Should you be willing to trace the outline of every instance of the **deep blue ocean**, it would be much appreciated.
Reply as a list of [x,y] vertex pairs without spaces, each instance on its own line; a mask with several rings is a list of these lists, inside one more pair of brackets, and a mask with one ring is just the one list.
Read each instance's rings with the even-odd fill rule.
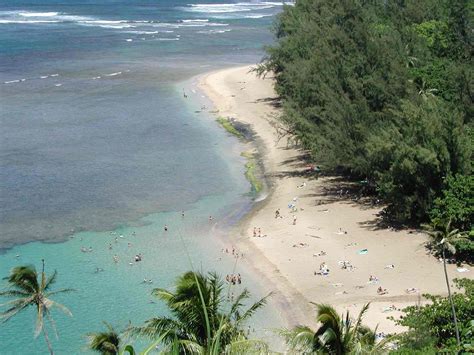
[[[226,246],[224,227],[233,223],[251,207],[250,185],[245,179],[241,143],[219,128],[207,110],[197,113],[203,105],[210,105],[196,87],[194,76],[207,71],[232,65],[258,63],[263,55],[263,46],[272,43],[271,25],[274,17],[282,8],[281,3],[260,1],[240,2],[177,0],[103,0],[85,1],[51,0],[27,1],[10,0],[0,2],[0,277],[6,276],[14,265],[32,264],[39,268],[44,257],[48,274],[57,268],[59,275],[57,287],[74,287],[77,292],[57,298],[71,309],[73,318],[54,313],[60,338],[52,340],[56,352],[62,354],[85,352],[87,332],[101,329],[103,319],[121,329],[130,321],[135,324],[165,311],[161,304],[153,303],[149,291],[154,287],[170,287],[178,274],[186,269],[216,270],[225,275],[235,269],[235,261],[219,252]],[[43,339],[33,339],[34,309],[30,310],[0,326],[0,354],[40,354],[48,352]],[[257,321],[269,327],[275,325],[280,319],[268,311]],[[260,296],[257,282],[250,277],[246,284]],[[143,261],[135,264],[132,259],[138,253],[143,254]],[[153,284],[141,284],[144,278],[153,280]],[[165,224],[169,225],[169,233],[162,231]],[[209,224],[208,215],[215,217]],[[120,262],[112,261],[115,254]]]

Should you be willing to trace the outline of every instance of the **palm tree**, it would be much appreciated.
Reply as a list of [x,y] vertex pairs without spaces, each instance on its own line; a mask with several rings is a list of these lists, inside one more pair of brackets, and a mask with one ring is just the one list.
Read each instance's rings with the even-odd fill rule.
[[422,79],[419,79],[422,81],[417,81],[418,94],[425,100],[426,100],[430,97],[435,97],[438,90],[434,88],[428,88],[428,84]]
[[389,339],[376,343],[376,329],[372,330],[366,326],[362,325],[362,319],[370,304],[365,304],[354,322],[347,311],[345,316],[340,317],[332,306],[324,304],[315,304],[317,308],[317,322],[321,324],[316,331],[307,326],[300,325],[290,330],[282,330],[280,333],[285,339],[290,350],[306,354],[311,353],[334,354],[338,355],[347,354],[359,354],[382,353]]
[[119,353],[120,339],[119,335],[109,323],[105,322],[104,323],[108,331],[90,333],[88,334],[89,342],[89,348],[94,351],[98,352],[104,355],[115,355]]
[[2,305],[10,307],[5,311],[0,314],[0,318],[3,318],[3,322],[6,322],[21,311],[31,306],[35,306],[37,315],[36,319],[35,338],[42,332],[43,332],[50,354],[54,354],[49,338],[47,329],[44,323],[46,317],[57,336],[57,332],[51,314],[51,309],[55,307],[67,314],[67,315],[72,316],[71,312],[63,305],[52,300],[48,297],[61,293],[73,291],[72,289],[63,289],[52,291],[51,286],[55,283],[57,276],[56,269],[51,276],[46,277],[44,270],[44,260],[42,260],[42,272],[39,276],[34,266],[19,266],[12,269],[9,276],[6,279],[10,286],[10,290],[0,291],[0,296],[7,297],[13,297],[16,298]]
[[458,229],[451,229],[451,219],[445,225],[432,225],[426,226],[428,235],[430,236],[433,247],[438,251],[441,252],[443,263],[444,272],[448,293],[455,329],[456,338],[458,347],[462,346],[461,345],[456,313],[452,297],[446,265],[446,249],[453,255],[457,252],[453,242],[466,238],[464,234],[460,233]]
[[188,271],[177,279],[175,292],[159,288],[153,290],[152,294],[165,302],[173,317],[157,317],[146,321],[144,325],[133,329],[132,333],[154,339],[160,337],[162,345],[169,349],[174,349],[179,353],[185,353],[214,354],[231,349],[258,348],[262,349],[266,345],[262,342],[248,340],[243,329],[243,323],[249,319],[253,314],[265,304],[268,295],[244,310],[244,301],[250,297],[250,293],[246,289],[236,297],[235,301],[230,304],[226,302],[224,294],[224,284],[216,273],[205,274]]

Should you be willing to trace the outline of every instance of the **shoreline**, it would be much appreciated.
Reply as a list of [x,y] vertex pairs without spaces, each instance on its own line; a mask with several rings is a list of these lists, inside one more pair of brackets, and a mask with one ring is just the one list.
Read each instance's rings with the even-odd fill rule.
[[[250,145],[261,159],[264,175],[268,188],[267,194],[262,201],[256,201],[251,211],[241,219],[233,229],[233,242],[246,253],[247,262],[266,286],[275,289],[274,302],[289,327],[299,324],[315,326],[315,311],[310,302],[332,304],[340,314],[348,310],[354,317],[366,302],[372,303],[364,319],[366,324],[373,328],[378,324],[380,332],[391,333],[404,330],[386,317],[398,318],[401,314],[399,310],[407,306],[424,302],[421,294],[426,293],[445,295],[446,289],[441,264],[433,256],[428,255],[424,247],[426,236],[418,231],[385,229],[377,226],[377,215],[381,208],[365,203],[355,202],[337,192],[348,186],[348,182],[336,177],[321,177],[306,174],[305,152],[291,144],[291,138],[287,140],[277,135],[273,123],[279,111],[271,77],[258,78],[248,70],[253,67],[248,65],[213,71],[199,76],[199,87],[214,105],[211,112],[217,117],[229,118],[251,128],[254,134]],[[473,277],[472,273],[458,274],[455,265],[448,265],[450,278]],[[330,268],[330,274],[326,276],[315,275],[322,262]],[[263,238],[252,238],[253,227],[261,228]],[[354,267],[349,270],[340,268],[341,261],[349,261]],[[388,294],[378,295],[376,291],[379,286],[387,289]],[[287,204],[293,204],[297,207],[293,213],[287,209]],[[377,276],[378,282],[366,282],[371,275]],[[280,209],[282,218],[275,219],[275,209]],[[296,226],[292,223],[296,216]],[[406,292],[412,288],[416,292]],[[326,254],[318,255],[322,250]]]

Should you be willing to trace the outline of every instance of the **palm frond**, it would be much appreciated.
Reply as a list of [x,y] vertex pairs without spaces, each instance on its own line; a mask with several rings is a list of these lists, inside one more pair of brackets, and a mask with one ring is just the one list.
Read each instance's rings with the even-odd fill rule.
[[360,324],[361,326],[363,316],[365,315],[369,308],[370,304],[370,302],[364,305],[359,313],[359,314],[354,325],[354,331],[357,333],[359,330]]
[[253,316],[253,314],[261,308],[266,305],[267,301],[268,298],[272,296],[272,291],[258,301],[254,303],[238,318],[237,323],[238,324],[240,324],[248,319]]
[[7,303],[14,304],[10,308],[5,311],[0,313],[0,319],[1,317],[3,323],[6,322],[21,311],[25,309],[29,306],[33,304],[32,302],[27,299],[23,299],[19,300],[15,300]]
[[236,298],[231,307],[229,313],[229,317],[232,317],[232,315],[236,315],[240,308],[243,307],[243,302],[244,300],[249,298],[250,296],[250,292],[246,289],[244,289]]
[[[27,297],[23,297],[8,301],[2,304],[0,304],[0,307],[8,306],[13,305],[19,304],[28,303],[32,305],[34,304],[34,296],[29,296]],[[1,312],[0,315],[2,314]]]
[[9,276],[6,278],[8,282],[12,287],[20,289],[27,292],[33,293],[39,291],[39,286],[37,278],[37,273],[35,267],[31,265],[25,266],[19,266],[12,269]]
[[57,276],[57,270],[53,270],[55,271],[46,279],[45,284],[43,290],[46,291],[56,282]]
[[205,354],[203,346],[198,343],[194,341],[185,339],[181,339],[176,341],[176,345],[181,349],[183,349],[185,353],[196,354]]
[[51,325],[51,329],[52,328],[55,335],[58,340],[59,336],[57,329],[56,324],[50,313],[49,309],[45,307],[44,309],[44,313],[46,316],[48,320]]
[[[8,290],[4,291],[1,291],[0,294],[1,297],[27,297],[31,295],[31,294],[32,293],[23,291],[17,290]],[[2,306],[1,303],[0,306]]]
[[147,320],[143,326],[139,327],[134,327],[130,329],[130,333],[133,335],[148,337],[153,339],[164,335],[165,334],[168,336],[164,338],[164,341],[169,340],[169,337],[178,336],[184,328],[182,324],[173,319],[166,317],[160,317],[158,318],[154,318]]
[[37,311],[36,324],[34,334],[35,339],[40,334],[43,329],[44,325],[44,314],[43,316],[44,311],[44,307],[41,303],[40,305],[39,303]]
[[269,349],[268,344],[261,340],[258,340],[241,338],[232,341],[231,343],[226,346],[224,350],[224,354],[240,355],[253,354],[257,354],[261,355],[269,353]]
[[47,298],[45,298],[44,301],[43,301],[47,309],[56,308],[57,308],[67,315],[71,317],[72,317],[72,314],[70,310],[65,306],[57,302],[51,300]]
[[277,330],[277,333],[283,338],[285,342],[291,350],[299,352],[306,352],[310,351],[314,348],[315,338],[315,332],[311,328],[306,326],[299,325],[291,329],[285,329]]
[[69,288],[64,288],[66,289],[62,289],[49,292],[45,293],[45,296],[48,297],[58,294],[62,293],[66,293],[75,292],[76,290],[77,289]]

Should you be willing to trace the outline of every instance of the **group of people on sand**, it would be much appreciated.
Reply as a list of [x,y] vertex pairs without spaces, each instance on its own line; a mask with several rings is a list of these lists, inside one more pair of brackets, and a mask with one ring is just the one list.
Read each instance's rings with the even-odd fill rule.
[[226,276],[226,280],[227,282],[233,284],[231,285],[241,284],[242,282],[241,276],[239,272],[238,274],[227,274]]
[[266,235],[262,235],[262,232],[260,226],[259,228],[255,227],[253,229],[253,237],[257,237],[261,238],[262,237],[266,237]]
[[240,257],[241,258],[245,257],[244,256],[244,253],[240,253],[236,250],[234,246],[233,245],[231,249],[229,252],[229,248],[221,249],[221,252],[224,253],[228,254],[232,254],[236,259]]

